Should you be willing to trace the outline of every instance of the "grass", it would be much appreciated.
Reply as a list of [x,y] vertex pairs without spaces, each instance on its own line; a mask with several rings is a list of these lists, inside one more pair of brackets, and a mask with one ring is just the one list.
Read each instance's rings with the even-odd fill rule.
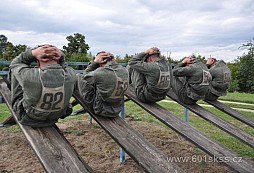
[[[204,133],[211,138],[215,140],[244,157],[248,157],[254,160],[254,149],[250,147],[243,143],[239,140],[225,132],[202,118],[198,116],[193,113],[189,112],[189,121],[188,123],[192,126],[196,128],[200,131]],[[153,117],[149,114],[147,113],[141,108],[137,106],[132,102],[130,101],[126,103],[127,111],[127,115],[133,117],[137,120],[139,120],[149,122],[157,122],[158,124],[158,120]],[[222,112],[216,109],[211,107],[212,108],[208,107],[210,108],[205,108],[214,113],[227,121],[228,121],[240,128],[246,132],[254,136],[254,129],[245,124]],[[183,120],[184,116],[184,107],[178,104],[171,102],[160,102],[158,103],[167,109],[180,119]],[[251,118],[254,120],[254,118],[253,113],[240,111],[242,114]],[[127,109],[131,107],[133,109]]]
[[7,106],[5,105],[7,104],[0,104],[0,122],[2,122],[7,118],[10,116],[11,116],[11,114]]
[[227,96],[223,96],[218,99],[222,100],[233,101],[237,102],[241,102],[254,104],[254,98],[253,100],[254,94],[244,93],[235,92],[233,93],[228,93]]
[[[211,138],[215,140],[244,157],[248,157],[254,160],[254,149],[241,142],[241,141],[233,137],[202,118],[190,112],[189,113],[189,124],[204,133]],[[150,123],[158,123],[166,128],[170,128],[167,127],[158,120],[149,114],[141,108],[131,101],[125,102],[127,116],[133,117],[137,121],[144,121]],[[240,128],[246,132],[254,136],[254,129],[245,124],[218,110],[212,107],[204,107],[210,111]],[[222,100],[242,102],[249,103],[254,103],[254,94],[233,93],[229,93],[228,96],[221,97]],[[158,103],[167,109],[183,121],[184,115],[184,107],[178,104],[170,102],[160,102]],[[5,104],[0,104],[0,122],[3,122],[6,118],[10,116],[10,112]],[[71,119],[80,119],[84,116],[90,116],[87,114],[83,115],[75,116],[68,117],[58,122],[61,123],[68,121]],[[253,106],[249,106],[233,104],[227,104],[233,107],[242,108],[246,108],[254,110]],[[254,114],[250,112],[238,111],[248,117],[254,120]],[[75,130],[67,132],[76,135],[81,135],[83,131]],[[21,132],[17,126],[12,127],[8,127],[10,131],[17,132]],[[81,106],[75,106],[74,111],[81,109]],[[199,103],[205,103],[200,101]],[[97,126],[93,127],[97,129]]]
[[[228,103],[222,103],[233,108],[237,108],[246,109],[254,110],[254,104],[252,105],[241,105],[234,103],[230,103],[232,102]],[[201,104],[208,104],[204,101],[200,100],[196,103]]]

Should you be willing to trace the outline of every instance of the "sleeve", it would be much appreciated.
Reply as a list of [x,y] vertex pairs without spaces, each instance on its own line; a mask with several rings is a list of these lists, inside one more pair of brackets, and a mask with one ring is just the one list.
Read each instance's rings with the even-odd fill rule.
[[79,93],[83,95],[83,94],[89,90],[90,90],[95,87],[94,70],[93,72],[89,72],[91,73],[80,75],[82,74],[77,74],[77,75],[76,78],[77,76],[76,88],[78,89]]
[[85,70],[85,74],[87,74],[97,69],[98,67],[99,69],[99,64],[95,62],[91,62],[87,67]]
[[32,55],[32,51],[33,50],[29,49],[28,50],[22,53],[18,56],[11,62],[10,67],[11,69],[16,71],[18,69],[19,71],[23,69],[21,68],[25,68],[30,66],[32,62],[35,62],[36,60],[36,58]]
[[141,72],[142,73],[150,73],[150,65],[152,64],[145,62],[142,61],[149,56],[147,55],[149,54],[147,54],[143,52],[144,53],[141,53],[133,57],[133,58],[129,60],[128,64],[129,66],[137,71]]
[[81,95],[84,101],[87,105],[87,106],[91,108],[93,102],[95,97],[96,92],[95,89],[94,76],[94,72],[90,72],[90,73],[82,75],[78,74],[77,75],[76,89],[79,94],[80,95]]
[[10,65],[11,74],[14,75],[20,84],[20,85],[24,86],[22,84],[22,79],[25,75],[26,77],[26,73],[31,70],[31,66],[30,66],[32,62],[36,61],[36,58],[32,55],[32,51],[33,50],[29,49],[28,50],[22,53],[13,60]]
[[188,67],[184,67],[179,66],[175,67],[172,71],[173,71],[173,75],[177,77],[192,76],[193,70],[193,68],[189,66]]

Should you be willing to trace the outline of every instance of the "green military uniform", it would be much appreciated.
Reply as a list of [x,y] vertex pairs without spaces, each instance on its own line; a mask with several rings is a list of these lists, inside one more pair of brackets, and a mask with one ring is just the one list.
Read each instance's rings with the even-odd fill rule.
[[88,66],[83,75],[77,75],[78,81],[77,85],[80,94],[83,98],[83,100],[89,108],[89,109],[93,110],[95,114],[102,116],[111,117],[116,117],[120,113],[123,108],[124,104],[124,93],[127,91],[129,82],[128,72],[126,68],[116,63],[117,62],[109,61],[104,67],[100,67],[96,62],[93,62]]
[[170,88],[170,75],[171,67],[168,63],[166,59],[162,58],[160,58],[155,62],[144,62],[144,61],[149,55],[145,53],[141,53],[129,60],[128,65],[128,69],[130,73],[131,82],[134,88],[137,97],[140,101],[145,102],[156,102],[165,99],[166,95]]
[[197,60],[194,63],[189,66],[185,67],[183,63],[181,63],[175,67],[172,71],[173,71],[173,76],[171,82],[172,89],[181,101],[187,104],[192,104],[196,102],[197,100],[202,99],[206,96],[205,95],[208,91],[210,85],[211,79],[211,75],[208,70],[208,68],[204,64]]
[[52,125],[57,122],[60,117],[64,117],[71,112],[69,105],[69,101],[71,97],[73,92],[76,79],[76,75],[74,70],[70,67],[66,67],[60,64],[56,64],[48,65],[42,69],[30,66],[32,62],[36,61],[35,56],[34,58],[30,49],[22,53],[13,60],[10,66],[11,85],[12,99],[12,103],[13,109],[16,113],[21,124],[36,127],[41,127],[48,126]]
[[230,70],[227,66],[225,62],[222,60],[220,60],[210,67],[209,68],[209,72],[210,72],[212,76],[212,80],[210,88],[208,93],[206,94],[205,99],[210,100],[215,100],[219,97],[227,94],[227,90],[229,87],[231,78],[231,74]]

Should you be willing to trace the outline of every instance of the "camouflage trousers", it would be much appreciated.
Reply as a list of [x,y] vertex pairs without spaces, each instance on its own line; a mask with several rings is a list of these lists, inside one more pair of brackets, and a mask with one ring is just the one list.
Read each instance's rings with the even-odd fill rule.
[[187,93],[187,89],[185,83],[185,77],[179,77],[171,76],[171,87],[174,93],[178,96],[179,100],[186,104],[193,104],[197,101],[195,100],[194,100],[188,97]]

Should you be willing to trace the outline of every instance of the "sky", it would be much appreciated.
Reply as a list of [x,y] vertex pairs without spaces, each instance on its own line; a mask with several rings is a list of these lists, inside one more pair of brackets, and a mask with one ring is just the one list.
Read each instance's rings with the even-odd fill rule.
[[151,47],[158,47],[163,55],[169,56],[175,60],[179,60],[184,57],[192,54],[204,56],[207,58],[211,56],[229,62],[234,60],[243,55],[246,50],[239,47],[251,40],[254,36],[254,5],[253,0],[89,0],[5,0],[0,2],[0,34],[5,35],[13,45],[24,44],[30,47],[34,47],[38,45],[47,43],[55,45],[61,49],[63,46],[69,44],[65,37],[79,33],[84,35],[86,43],[90,46],[89,50],[93,55],[100,51],[107,51],[124,58],[126,54],[131,55],[142,52]]

